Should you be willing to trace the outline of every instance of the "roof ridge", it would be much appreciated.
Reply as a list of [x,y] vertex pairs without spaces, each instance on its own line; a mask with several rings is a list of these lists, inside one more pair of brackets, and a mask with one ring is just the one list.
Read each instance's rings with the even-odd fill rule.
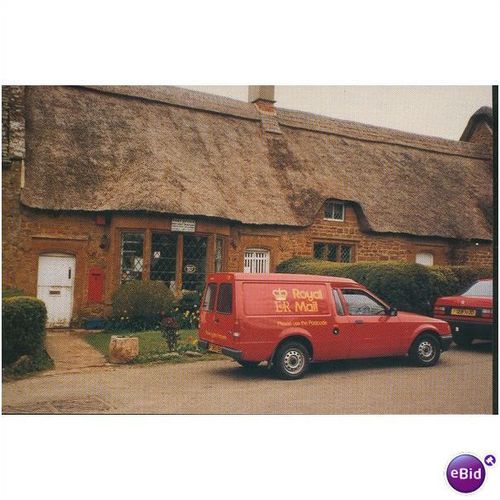
[[281,108],[277,108],[278,120],[281,125],[332,134],[360,140],[399,145],[448,154],[484,159],[491,159],[492,155],[488,148],[481,144],[471,143],[416,133],[348,120],[341,119],[303,111]]
[[104,93],[162,103],[192,109],[234,116],[245,119],[260,120],[260,115],[252,104],[232,98],[217,95],[175,86],[156,86],[152,85],[136,86],[126,85],[110,86],[106,85],[102,86],[83,85],[77,87]]
[[[485,145],[454,140],[433,136],[415,133],[369,124],[336,118],[310,112],[276,107],[278,124],[286,126],[337,135],[359,140],[398,145],[459,156],[490,160],[492,156],[491,152]],[[204,111],[254,120],[261,120],[261,115],[253,104],[231,98],[175,86],[79,86],[88,89],[105,93],[159,102],[191,109]]]

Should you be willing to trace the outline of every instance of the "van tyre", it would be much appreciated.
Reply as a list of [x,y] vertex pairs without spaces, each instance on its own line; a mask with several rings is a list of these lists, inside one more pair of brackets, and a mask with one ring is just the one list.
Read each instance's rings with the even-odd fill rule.
[[310,360],[310,356],[308,351],[302,343],[294,341],[284,343],[284,344],[279,347],[274,358],[274,370],[278,377],[289,380],[293,380],[302,378],[309,368]]
[[413,364],[423,367],[432,366],[436,364],[439,359],[441,351],[440,341],[432,334],[422,334],[413,343],[409,352],[409,357]]
[[260,363],[261,362],[256,362],[241,360],[237,360],[237,363],[242,367],[245,369],[249,370],[257,368]]

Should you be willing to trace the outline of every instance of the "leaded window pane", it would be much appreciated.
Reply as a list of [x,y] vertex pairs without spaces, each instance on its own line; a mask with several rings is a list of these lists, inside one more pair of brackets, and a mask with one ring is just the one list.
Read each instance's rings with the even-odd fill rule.
[[184,235],[183,242],[183,271],[182,278],[183,288],[187,290],[197,290],[201,292],[205,286],[206,266],[207,242],[207,237],[190,235]]
[[143,233],[122,232],[121,251],[121,282],[124,282],[132,280],[142,280],[144,235]]
[[150,280],[157,280],[165,282],[169,286],[174,286],[176,275],[177,239],[177,234],[163,233],[152,233],[151,252]]
[[223,258],[223,239],[221,238],[216,238],[215,260],[215,272],[221,272],[222,270]]
[[347,263],[351,262],[351,247],[342,245],[341,248],[341,253],[340,258],[341,262]]

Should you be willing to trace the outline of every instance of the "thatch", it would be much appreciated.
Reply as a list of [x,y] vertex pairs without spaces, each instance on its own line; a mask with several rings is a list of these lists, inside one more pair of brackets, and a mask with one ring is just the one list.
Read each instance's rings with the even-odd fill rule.
[[481,145],[421,136],[292,111],[278,110],[277,118],[282,134],[263,133],[259,113],[252,104],[171,87],[26,87],[26,180],[21,202],[31,207],[45,209],[91,211],[141,211],[185,215],[215,217],[249,224],[303,226],[311,223],[326,198],[336,198],[353,202],[358,208],[367,230],[464,239],[491,239],[491,229],[484,214],[484,201],[492,198],[491,154]]
[[460,141],[469,141],[479,124],[484,122],[488,125],[489,129],[493,130],[493,113],[492,108],[487,106],[483,106],[476,111],[471,117],[468,122],[460,138]]

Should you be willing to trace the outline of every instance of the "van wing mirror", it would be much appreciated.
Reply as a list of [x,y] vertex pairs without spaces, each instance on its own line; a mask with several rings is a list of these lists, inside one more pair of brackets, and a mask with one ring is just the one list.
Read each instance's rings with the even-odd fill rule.
[[389,316],[397,316],[398,312],[397,308],[396,308],[392,306],[386,309],[386,314]]

